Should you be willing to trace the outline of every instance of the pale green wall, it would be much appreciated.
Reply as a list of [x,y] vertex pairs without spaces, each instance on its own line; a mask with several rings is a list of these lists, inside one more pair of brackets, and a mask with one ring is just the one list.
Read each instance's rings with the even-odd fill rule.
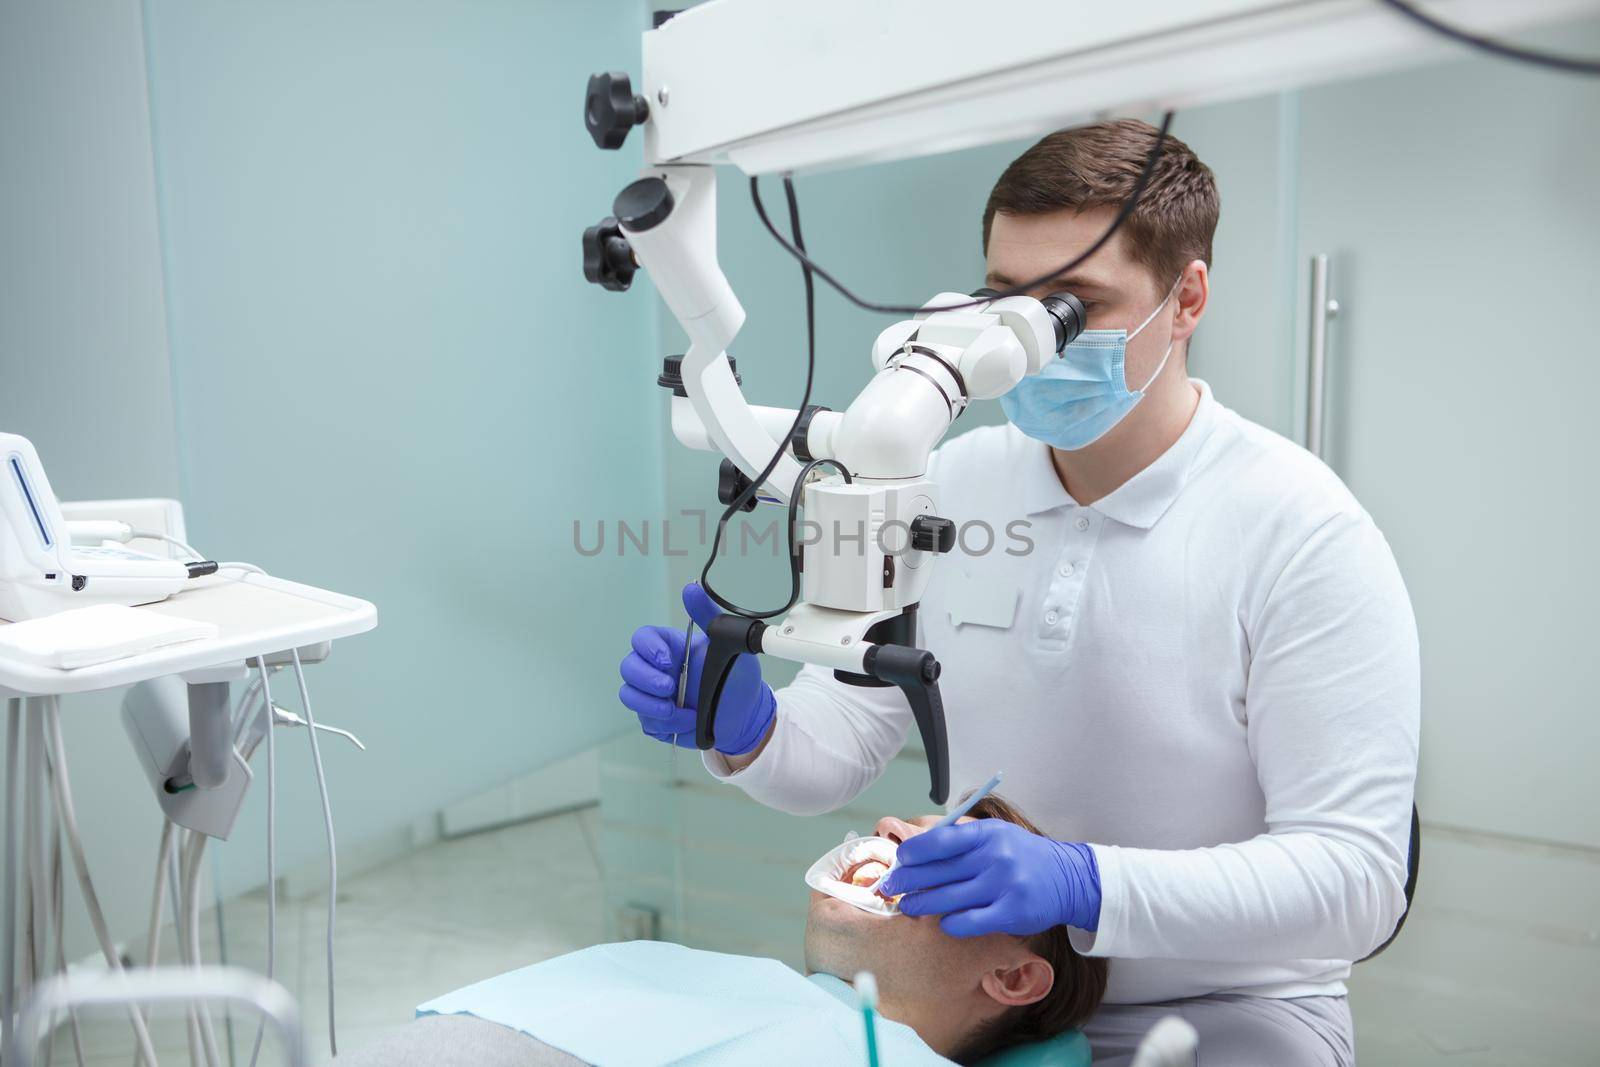
[[[1600,392],[1600,353],[1593,322],[1600,215],[1600,81],[1536,71],[1494,60],[1470,60],[1308,91],[1301,100],[1298,260],[1320,251],[1333,257],[1335,293],[1345,307],[1335,324],[1329,386],[1329,459],[1387,532],[1415,603],[1423,651],[1424,707],[1420,800],[1425,818],[1447,824],[1600,850],[1600,792],[1591,765],[1600,745],[1600,664],[1593,652],[1600,577],[1592,558],[1600,512],[1594,464],[1600,445],[1593,407]],[[1600,19],[1539,35],[1543,47],[1585,55],[1600,54]]]
[[[1343,307],[1330,330],[1326,457],[1384,529],[1407,580],[1422,638],[1424,705],[1419,804],[1427,823],[1595,849],[1600,829],[1590,814],[1600,799],[1586,765],[1600,742],[1600,721],[1589,711],[1600,675],[1589,649],[1600,586],[1586,556],[1600,513],[1588,486],[1599,441],[1590,412],[1600,376],[1589,318],[1600,224],[1592,180],[1600,164],[1600,89],[1593,81],[1460,54],[1425,67],[1180,116],[1177,128],[1217,171],[1223,199],[1211,310],[1196,342],[1193,370],[1212,381],[1225,403],[1297,440],[1304,431],[1309,258],[1330,255],[1333,295]],[[1600,21],[1529,34],[1533,45],[1578,53],[1600,51]]]
[[[578,104],[588,73],[638,49],[633,3],[220,5],[162,0],[148,6],[152,93],[182,467],[194,541],[296,578],[370,598],[380,609],[377,631],[341,645],[315,681],[322,716],[361,733],[369,753],[339,752],[331,786],[344,833],[353,841],[629,728],[615,707],[615,663],[633,625],[658,607],[659,561],[638,556],[582,558],[573,547],[572,522],[659,513],[661,493],[654,447],[661,411],[649,388],[655,329],[647,291],[621,303],[581,279],[578,235],[638,167],[638,141],[621,153],[597,152],[582,128]],[[311,792],[287,790],[290,825],[313,825]],[[228,852],[256,863],[256,817],[246,810],[246,831]]]
[[[1600,360],[1593,327],[1600,95],[1595,79],[1553,75],[1492,59],[1464,58],[1426,68],[1308,90],[1298,99],[1298,225],[1294,228],[1299,338],[1305,337],[1306,263],[1311,253],[1328,253],[1341,312],[1331,332],[1327,427],[1330,461],[1373,515],[1393,546],[1416,611],[1422,650],[1423,711],[1418,800],[1423,821],[1421,877],[1405,932],[1381,959],[1357,968],[1350,986],[1362,1064],[1422,1063],[1437,1033],[1489,1063],[1583,1063],[1592,1059],[1600,964],[1591,948],[1600,922],[1600,822],[1593,754],[1600,749],[1594,613],[1600,589],[1592,548],[1600,514],[1594,490]],[[1600,54],[1600,21],[1529,35],[1534,46],[1588,56]]]
[[[654,516],[661,510],[654,300],[647,287],[623,302],[581,281],[578,237],[640,165],[638,139],[621,153],[598,152],[582,130],[578,102],[588,73],[637,54],[644,17],[631,1],[219,5],[175,0],[0,5],[0,426],[33,436],[64,498],[176,494],[186,503],[191,539],[205,552],[373,600],[378,630],[342,644],[310,677],[318,717],[359,732],[370,751],[325,745],[336,822],[347,853],[451,802],[632,727],[615,703],[616,663],[637,620],[659,612],[664,581],[658,559],[581,558],[572,546],[572,521]],[[116,694],[66,701],[66,728],[91,859],[118,934],[142,929],[159,820],[118,721]],[[280,870],[320,862],[322,831],[303,734],[281,734]],[[254,790],[222,855],[225,890],[261,882],[265,790]]]
[[[64,499],[178,494],[179,483],[139,8],[135,3],[86,2],[0,4],[0,428],[32,439],[56,491]],[[147,886],[160,827],[159,812],[117,719],[120,693],[86,695],[65,701],[62,723],[87,851],[98,879],[121,873]],[[141,892],[102,892],[110,922],[119,932],[142,929],[148,903]],[[88,953],[94,941],[76,903],[67,909],[72,955]]]
[[1297,94],[1284,94],[1184,112],[1176,118],[1173,132],[1191,146],[1214,172],[1222,205],[1211,267],[1212,294],[1205,317],[1191,344],[1189,373],[1208,382],[1222,402],[1252,420],[1293,438],[1301,431],[1296,420],[1297,354],[1303,351],[1303,339],[1295,334],[1296,310],[1301,299],[1291,239],[1297,208]]
[[60,496],[67,498],[177,494],[178,481],[152,161],[139,10],[135,3],[17,4],[0,7],[0,413],[0,427],[32,439]]

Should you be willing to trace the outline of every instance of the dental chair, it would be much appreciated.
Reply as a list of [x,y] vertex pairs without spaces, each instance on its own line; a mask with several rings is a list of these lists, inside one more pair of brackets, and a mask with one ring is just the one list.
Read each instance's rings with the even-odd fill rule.
[[980,1067],[1088,1067],[1091,1063],[1091,1047],[1086,1037],[1080,1030],[1070,1030],[1047,1040],[1008,1048],[978,1061]]
[[1358,963],[1372,959],[1387,949],[1399,935],[1409,914],[1413,899],[1420,866],[1420,823],[1419,810],[1414,802],[1412,811],[1408,852],[1407,877],[1404,887],[1406,906],[1389,937]]

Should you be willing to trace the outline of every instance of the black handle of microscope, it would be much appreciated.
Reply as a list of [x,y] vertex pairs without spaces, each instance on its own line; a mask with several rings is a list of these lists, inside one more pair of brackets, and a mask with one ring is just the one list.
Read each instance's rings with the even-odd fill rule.
[[761,636],[766,627],[762,621],[729,614],[722,614],[711,620],[706,628],[708,640],[697,702],[696,731],[696,745],[700,750],[710,750],[714,745],[716,712],[727,680],[740,654],[761,652]]
[[930,798],[935,804],[946,804],[949,792],[949,757],[945,717],[938,682],[940,667],[934,655],[929,651],[893,644],[881,644],[869,649],[864,662],[866,672],[901,689],[910,704],[927,756],[931,783]]

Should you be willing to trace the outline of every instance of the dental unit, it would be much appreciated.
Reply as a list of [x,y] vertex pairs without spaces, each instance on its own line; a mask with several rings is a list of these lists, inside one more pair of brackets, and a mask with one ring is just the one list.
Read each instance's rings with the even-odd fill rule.
[[[328,850],[328,1003],[330,1046],[336,1042],[333,943],[337,887],[334,828],[318,735],[339,734],[361,747],[354,735],[316,721],[303,668],[328,657],[333,639],[371,629],[376,613],[368,603],[273,577],[252,564],[207,560],[183,540],[181,509],[175,501],[127,500],[62,505],[31,442],[17,434],[0,435],[0,691],[6,702],[8,744],[4,975],[0,977],[0,1037],[6,1061],[25,1054],[13,1024],[22,994],[65,980],[59,995],[70,999],[80,991],[64,974],[60,867],[51,872],[46,852],[66,844],[105,964],[114,980],[128,983],[135,1049],[147,1067],[157,1066],[144,1012],[131,1003],[134,989],[159,986],[158,953],[163,905],[170,895],[181,965],[200,968],[200,880],[208,844],[229,838],[254,778],[250,758],[265,743],[268,808],[268,979],[274,975],[276,923],[276,726],[306,728]],[[60,711],[62,695],[123,687],[122,724],[163,818],[143,967],[129,976],[91,878],[73,802]],[[202,997],[189,1003],[187,1029],[192,1063],[221,1064],[216,1029]],[[271,676],[286,669],[294,677],[299,713],[279,707],[271,695]],[[22,944],[17,944],[18,889],[23,889]],[[18,855],[18,816],[25,827]],[[259,1033],[251,1063],[261,1054]]]

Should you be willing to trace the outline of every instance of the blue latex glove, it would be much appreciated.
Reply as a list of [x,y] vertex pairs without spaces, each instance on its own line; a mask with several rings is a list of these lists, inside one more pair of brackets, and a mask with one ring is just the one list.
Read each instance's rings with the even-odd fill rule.
[[1096,859],[1089,845],[1054,841],[999,819],[981,819],[939,828],[908,838],[899,847],[895,867],[880,890],[886,895],[908,894],[900,901],[901,913],[913,916],[942,914],[941,928],[951,936],[964,937],[1000,932],[1026,936],[1063,924],[1094,932],[1097,928],[1101,904],[1100,876]]
[[[687,748],[696,748],[696,707],[708,639],[703,630],[721,611],[697,582],[684,586],[683,604],[698,628],[691,643],[689,671],[682,708],[675,703],[684,653],[684,636],[681,628],[642,626],[632,634],[632,650],[622,661],[620,670],[624,683],[619,693],[621,703],[637,714],[645,734]],[[758,659],[754,654],[743,654],[737,659],[724,686],[715,723],[716,749],[726,755],[743,755],[758,747],[775,715],[776,701],[772,689],[762,680]]]

